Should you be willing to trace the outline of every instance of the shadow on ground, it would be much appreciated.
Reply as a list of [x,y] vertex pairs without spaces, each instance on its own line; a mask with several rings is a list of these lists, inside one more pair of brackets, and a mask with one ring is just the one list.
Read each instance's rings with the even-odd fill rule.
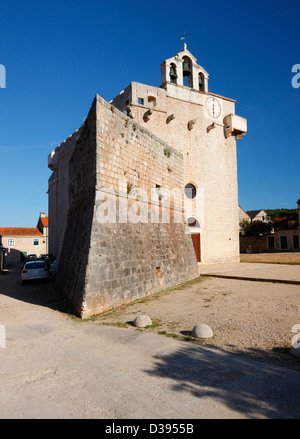
[[178,392],[179,397],[187,391],[197,398],[213,398],[220,403],[222,403],[234,411],[251,418],[263,417],[277,419],[289,418],[293,419],[300,417],[300,407],[297,401],[299,393],[299,374],[295,371],[290,371],[287,379],[283,368],[274,366],[267,363],[259,362],[244,356],[224,353],[216,349],[207,349],[199,346],[195,347],[190,346],[183,346],[176,352],[169,355],[155,357],[155,365],[153,369],[144,371],[153,376],[170,379],[174,381],[173,390]]
[[4,275],[0,275],[0,294],[2,294],[17,300],[49,308],[64,313],[72,315],[77,315],[72,304],[65,295],[60,292],[56,284],[51,280],[46,282],[42,280],[31,281],[24,285],[21,282],[21,275],[22,265],[17,265],[12,267],[10,272]]
[[237,349],[234,345],[224,345],[223,348],[216,346],[210,342],[210,339],[204,340],[199,340],[192,338],[192,331],[180,331],[180,333],[186,340],[191,341],[195,344],[214,349],[217,349],[221,352],[228,354],[236,354],[248,357],[258,361],[269,362],[278,365],[290,368],[295,370],[300,371],[300,360],[292,356],[290,352],[290,347],[284,347],[280,346],[274,347],[270,349],[263,349],[250,347],[246,347],[242,350]]

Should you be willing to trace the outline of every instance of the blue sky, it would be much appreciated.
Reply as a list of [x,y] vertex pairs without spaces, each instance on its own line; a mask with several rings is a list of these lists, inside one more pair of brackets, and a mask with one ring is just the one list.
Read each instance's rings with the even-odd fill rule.
[[82,124],[96,93],[109,101],[133,80],[155,86],[160,86],[160,63],[178,53],[182,46],[181,35],[186,32],[187,48],[210,74],[209,91],[236,99],[236,113],[248,119],[248,134],[237,143],[239,203],[245,210],[267,208],[295,208],[300,195],[300,122],[300,90],[292,87],[292,66],[300,63],[300,4],[298,0],[274,1],[225,1],[202,2],[198,1],[146,2],[136,1],[50,0],[15,1],[2,0],[0,7],[0,63],[6,68],[6,88],[0,88],[0,177],[1,193],[0,226],[36,226],[40,210],[48,213],[47,186],[50,171],[47,166],[48,153]]

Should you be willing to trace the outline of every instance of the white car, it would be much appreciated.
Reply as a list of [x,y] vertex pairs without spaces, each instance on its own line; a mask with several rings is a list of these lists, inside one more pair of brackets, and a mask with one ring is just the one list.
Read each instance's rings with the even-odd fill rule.
[[23,285],[26,281],[40,279],[45,279],[43,280],[50,279],[50,277],[49,270],[46,264],[42,261],[34,261],[25,263],[23,268],[21,277]]

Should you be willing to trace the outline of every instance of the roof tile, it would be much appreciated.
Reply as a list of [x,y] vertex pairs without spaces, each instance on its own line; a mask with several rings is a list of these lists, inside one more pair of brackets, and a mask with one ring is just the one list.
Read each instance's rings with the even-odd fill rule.
[[0,227],[0,234],[3,236],[41,236],[43,235],[39,230],[38,228],[33,228],[15,227]]

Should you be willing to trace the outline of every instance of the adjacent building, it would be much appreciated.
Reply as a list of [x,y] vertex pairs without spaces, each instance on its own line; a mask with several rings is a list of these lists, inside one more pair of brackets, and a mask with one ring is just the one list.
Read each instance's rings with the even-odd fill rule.
[[241,206],[238,206],[239,218],[239,223],[241,223],[243,221],[247,221],[249,223],[251,222],[251,218],[248,213],[241,208]]
[[239,222],[246,221],[250,223],[256,221],[269,222],[270,220],[269,216],[265,210],[254,210],[246,211],[240,206],[238,206],[239,214]]
[[[256,253],[279,252],[295,252],[300,251],[300,198],[297,202],[298,208],[296,214],[289,214],[285,216],[276,218],[272,221],[273,225],[273,229],[272,232],[263,236],[240,236],[240,253]],[[267,221],[269,221],[268,217],[266,216]],[[263,210],[258,212],[264,212]]]
[[297,214],[290,214],[284,217],[276,218],[273,220],[274,226],[274,238],[268,237],[268,250],[291,251],[300,251],[300,198],[297,202],[298,207]]
[[265,210],[249,210],[251,211],[247,211],[247,214],[250,219],[250,222],[259,221],[265,222],[269,222],[270,220]]
[[0,227],[0,233],[2,245],[4,249],[4,258],[5,264],[13,264],[23,262],[28,254],[36,254],[38,255],[48,253],[48,218],[44,212],[41,211],[38,222],[37,227],[27,228],[29,227]]

